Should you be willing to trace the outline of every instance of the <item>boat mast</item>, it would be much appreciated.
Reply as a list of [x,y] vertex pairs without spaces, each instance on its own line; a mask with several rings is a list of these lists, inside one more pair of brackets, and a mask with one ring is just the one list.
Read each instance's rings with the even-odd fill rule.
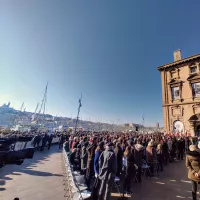
[[43,114],[44,116],[46,103],[47,93],[48,83],[47,81],[47,85],[46,85],[44,94],[41,105],[40,109],[38,113],[38,119],[40,114],[41,114],[42,110],[43,107]]

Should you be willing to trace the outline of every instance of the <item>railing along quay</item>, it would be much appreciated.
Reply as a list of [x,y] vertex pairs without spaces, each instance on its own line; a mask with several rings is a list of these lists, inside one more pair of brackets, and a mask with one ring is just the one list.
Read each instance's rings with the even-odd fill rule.
[[87,191],[86,188],[87,188],[83,180],[82,182],[81,179],[84,180],[84,175],[80,175],[79,172],[73,170],[73,169],[69,161],[68,153],[66,152],[64,148],[63,147],[62,159],[62,163],[64,179],[63,178],[64,184],[63,182],[64,187],[66,200],[84,200],[89,199],[90,195],[91,197],[91,192]]

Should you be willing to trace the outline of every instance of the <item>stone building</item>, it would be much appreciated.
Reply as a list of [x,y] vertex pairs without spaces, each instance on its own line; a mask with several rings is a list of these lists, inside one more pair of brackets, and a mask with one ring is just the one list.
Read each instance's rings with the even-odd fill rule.
[[187,58],[182,59],[180,50],[174,51],[174,62],[158,67],[159,72],[160,71],[162,83],[162,100],[164,123],[164,131],[172,133],[188,133],[192,135],[200,135],[200,54],[194,55]]

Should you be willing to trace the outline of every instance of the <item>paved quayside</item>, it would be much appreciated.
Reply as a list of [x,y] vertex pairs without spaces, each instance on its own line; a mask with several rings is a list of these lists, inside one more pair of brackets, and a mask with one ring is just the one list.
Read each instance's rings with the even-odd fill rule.
[[58,145],[53,145],[49,151],[46,148],[44,152],[36,152],[33,159],[26,160],[21,166],[13,165],[9,165],[4,167],[0,169],[0,200],[13,200],[16,196],[21,200],[65,200],[64,195],[64,188],[63,183],[61,151],[58,150]]

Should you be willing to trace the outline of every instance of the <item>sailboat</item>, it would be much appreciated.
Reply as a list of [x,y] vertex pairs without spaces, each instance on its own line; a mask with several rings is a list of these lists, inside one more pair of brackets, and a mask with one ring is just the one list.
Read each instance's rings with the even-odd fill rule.
[[39,111],[37,113],[38,106],[39,108],[39,103],[37,104],[34,114],[32,115],[31,124],[31,129],[35,129],[43,131],[46,131],[46,128],[44,127],[45,117],[45,112],[46,106],[47,96],[48,82],[47,85],[46,85],[44,94],[41,104]]

